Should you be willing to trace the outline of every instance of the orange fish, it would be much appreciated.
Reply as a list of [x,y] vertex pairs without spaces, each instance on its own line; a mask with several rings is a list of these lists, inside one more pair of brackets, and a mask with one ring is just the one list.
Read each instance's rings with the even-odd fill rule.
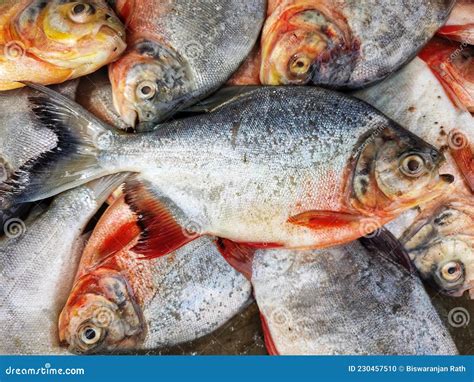
[[77,276],[71,293],[59,319],[59,338],[69,344],[69,350],[75,353],[91,353],[132,350],[150,350],[189,341],[210,333],[226,322],[245,307],[251,297],[250,283],[228,265],[220,255],[211,238],[201,238],[168,256],[152,261],[143,261],[131,248],[136,244],[140,232],[136,218],[122,197],[116,200],[99,221],[83,253]]
[[123,25],[104,0],[87,0],[66,2],[58,0],[45,1],[33,0],[7,0],[0,2],[0,90],[8,90],[24,86],[20,81],[40,83],[45,85],[59,83],[88,74],[118,58],[125,48],[125,33]]

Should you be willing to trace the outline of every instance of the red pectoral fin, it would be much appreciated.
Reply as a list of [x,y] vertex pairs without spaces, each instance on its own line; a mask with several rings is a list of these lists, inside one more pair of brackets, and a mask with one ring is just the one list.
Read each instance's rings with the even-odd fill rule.
[[[131,250],[142,255],[144,259],[151,259],[164,256],[176,250],[195,239],[200,235],[191,235],[181,226],[177,222],[175,216],[171,211],[170,201],[161,199],[153,189],[147,184],[136,179],[128,181],[125,189],[126,201],[138,217],[138,223],[141,229],[141,235],[137,245]],[[172,208],[175,212],[177,208]]]
[[252,264],[254,255],[257,250],[255,246],[253,247],[243,244],[236,243],[232,241],[225,239],[218,238],[216,242],[217,247],[222,255],[229,264],[239,272],[243,274],[247,279],[251,280],[252,270]]
[[341,212],[331,211],[308,211],[295,216],[289,218],[287,222],[297,225],[307,227],[313,229],[320,229],[342,227],[349,225],[351,225],[360,220],[361,216],[353,214]]

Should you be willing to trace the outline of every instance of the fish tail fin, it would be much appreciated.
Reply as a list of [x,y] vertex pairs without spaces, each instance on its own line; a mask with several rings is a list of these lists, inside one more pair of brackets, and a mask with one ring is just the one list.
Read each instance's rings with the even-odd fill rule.
[[[27,84],[43,93],[38,96],[30,97],[32,111],[35,115],[38,123],[52,131],[56,136],[57,140],[56,147],[33,158],[16,171],[8,181],[0,185],[0,208],[5,209],[17,204],[40,200],[57,194],[109,174],[98,162],[98,155],[102,150],[106,150],[113,140],[115,134],[111,129],[74,102],[50,89],[39,85]],[[25,150],[32,149],[36,142],[26,142]]]

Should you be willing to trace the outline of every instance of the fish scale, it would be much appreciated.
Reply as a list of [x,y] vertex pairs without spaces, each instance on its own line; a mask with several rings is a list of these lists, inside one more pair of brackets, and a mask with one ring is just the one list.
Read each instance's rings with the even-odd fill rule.
[[419,279],[388,258],[384,253],[370,252],[357,242],[341,247],[336,247],[326,250],[301,253],[277,250],[257,251],[253,261],[251,279],[257,303],[265,321],[265,332],[267,344],[272,343],[277,354],[288,355],[383,355],[398,354],[411,355],[434,354],[453,355],[458,353],[456,347],[434,308]]
[[23,222],[16,220],[20,231],[14,231],[11,225],[9,235],[0,241],[0,282],[2,286],[0,293],[0,324],[4,330],[0,348],[0,354],[58,354],[66,352],[59,347],[59,339],[57,333],[57,319],[61,308],[67,298],[80,258],[80,235],[87,224],[108,196],[123,180],[124,176],[115,177],[97,181],[93,184],[72,190],[58,197],[46,211],[36,219]]

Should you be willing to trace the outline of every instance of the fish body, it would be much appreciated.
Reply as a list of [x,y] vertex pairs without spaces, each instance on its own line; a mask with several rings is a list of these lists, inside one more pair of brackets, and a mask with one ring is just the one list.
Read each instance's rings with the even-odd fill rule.
[[[156,260],[145,261],[131,250],[140,233],[135,216],[122,197],[112,205],[101,219],[93,233],[83,254],[76,281],[59,321],[61,339],[67,342],[71,351],[81,353],[93,353],[153,350],[194,340],[212,332],[246,307],[251,300],[251,287],[248,281],[228,265],[220,255],[212,239],[203,237],[174,253]],[[111,290],[124,292],[123,294],[110,292]]]
[[177,111],[203,98],[223,85],[250,53],[259,35],[265,14],[265,0],[249,1],[202,0],[190,2],[186,0],[155,0],[151,1],[136,0],[134,1],[116,1],[117,12],[125,20],[129,30],[127,52],[121,59],[111,66],[110,75],[113,88],[114,100],[117,110],[127,124],[134,127],[137,123],[140,130],[147,130],[158,127],[157,123],[170,117]]
[[388,3],[375,0],[345,0],[341,1],[329,0],[283,0],[272,6],[273,10],[265,23],[261,40],[261,53],[262,59],[260,77],[262,84],[271,85],[312,83],[337,88],[360,88],[381,80],[394,72],[411,59],[446,21],[454,4],[451,0],[396,2]]
[[[474,216],[472,189],[468,177],[464,179],[461,173],[472,174],[462,161],[456,165],[457,154],[460,148],[468,148],[472,154],[474,138],[474,120],[468,112],[456,108],[427,64],[420,59],[416,59],[396,75],[372,88],[358,92],[357,96],[373,105],[417,135],[444,151],[451,168],[450,172],[456,175],[457,180],[449,194],[444,197],[436,199],[405,213],[386,226],[404,244],[421,277],[432,284],[438,291],[453,296],[459,296],[469,289],[472,296],[474,250],[472,229]],[[464,142],[461,146],[456,142]],[[462,137],[459,141],[455,136]]]
[[0,324],[3,332],[0,348],[0,354],[55,354],[64,352],[59,346],[57,322],[60,311],[66,300],[80,259],[80,236],[90,219],[101,206],[109,194],[124,178],[120,176],[100,180],[67,192],[57,197],[47,211],[34,220],[24,222],[20,220],[11,221],[6,230],[6,235],[0,242],[0,307]]
[[449,39],[468,44],[474,45],[474,3],[470,0],[458,0],[447,22],[438,32],[438,34]]
[[464,44],[436,38],[429,42],[425,48],[421,51],[419,56],[426,62],[443,85],[446,91],[457,106],[474,113],[474,47]]
[[457,349],[431,302],[419,278],[408,272],[386,253],[368,251],[357,241],[347,245],[319,251],[298,252],[281,250],[258,250],[253,260],[251,279],[256,300],[263,318],[267,348],[271,354],[297,355],[412,355],[457,354]]
[[[69,152],[54,151],[40,160],[39,167],[54,163],[55,172],[46,173],[22,172],[27,178],[20,177],[2,188],[2,198],[19,202],[41,199],[82,183],[86,179],[123,171],[140,173],[139,181],[129,182],[127,202],[142,216],[142,224],[148,227],[148,240],[141,242],[144,252],[152,251],[152,247],[178,248],[190,240],[183,233],[183,227],[190,226],[201,235],[207,234],[256,245],[296,248],[321,247],[351,241],[372,231],[407,209],[444,192],[453,180],[452,176],[438,173],[444,159],[438,151],[361,101],[332,91],[307,87],[261,88],[211,113],[178,120],[165,124],[156,132],[131,136],[115,134],[73,103],[47,90],[50,98],[41,97],[35,100],[37,114],[69,145],[72,141],[80,144],[76,148],[69,146]],[[167,220],[166,231],[154,223]]]
[[391,78],[373,87],[355,93],[356,97],[362,99],[383,112],[387,116],[400,124],[430,144],[445,152],[449,162],[455,162],[470,189],[474,191],[474,120],[470,113],[454,107],[447,93],[427,64],[418,58]]
[[18,1],[9,0],[0,2],[0,90],[7,90],[25,86],[19,81],[27,81],[48,85],[62,82],[88,74],[118,58],[125,48],[125,32],[124,27],[104,0],[89,0],[74,2],[66,2],[59,0],[44,1],[38,0],[24,0]]

